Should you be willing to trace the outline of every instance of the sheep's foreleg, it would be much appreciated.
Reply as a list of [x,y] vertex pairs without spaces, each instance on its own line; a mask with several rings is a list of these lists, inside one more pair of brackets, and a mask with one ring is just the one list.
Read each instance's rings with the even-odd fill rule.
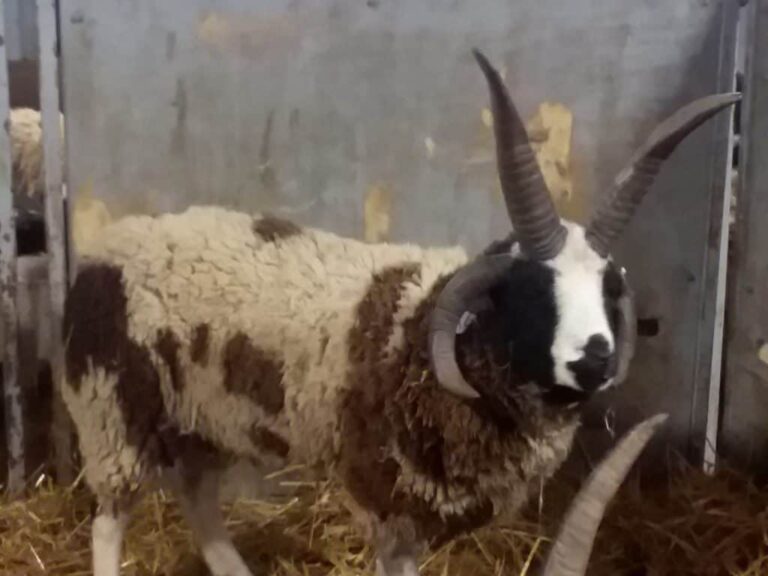
[[376,542],[376,576],[418,576],[419,572],[417,561],[420,547],[416,540],[415,532],[411,521],[406,518],[394,518],[374,527]]
[[92,548],[93,570],[94,576],[119,576],[122,542],[128,516],[125,510],[121,509],[115,501],[100,500],[99,507],[92,524]]
[[376,576],[419,576],[418,568],[415,557],[409,555],[403,556],[378,556],[376,562]]
[[183,513],[193,532],[202,552],[205,561],[213,576],[253,576],[237,551],[226,529],[220,507],[218,473],[207,470],[202,472],[192,481],[183,475],[175,486]]

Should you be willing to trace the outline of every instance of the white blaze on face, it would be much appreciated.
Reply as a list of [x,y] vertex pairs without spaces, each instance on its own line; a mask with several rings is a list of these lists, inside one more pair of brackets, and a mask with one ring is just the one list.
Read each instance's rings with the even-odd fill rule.
[[605,310],[603,294],[603,275],[608,261],[601,257],[590,247],[585,238],[584,230],[581,226],[563,221],[564,226],[568,229],[568,235],[563,249],[557,257],[545,263],[555,272],[554,289],[558,320],[551,352],[554,362],[555,383],[580,390],[574,375],[568,367],[568,363],[579,360],[583,355],[584,347],[591,336],[602,335],[614,351],[615,343]]

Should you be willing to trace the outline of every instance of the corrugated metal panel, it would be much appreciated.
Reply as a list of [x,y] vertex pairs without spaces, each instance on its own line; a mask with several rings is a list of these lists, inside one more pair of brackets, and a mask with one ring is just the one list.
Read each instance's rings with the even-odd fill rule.
[[[508,229],[492,161],[493,142],[486,116],[487,92],[469,50],[478,45],[502,66],[523,113],[550,126],[546,155],[563,166],[551,176],[566,193],[557,199],[563,213],[580,221],[655,122],[686,101],[724,87],[733,51],[734,3],[696,0],[596,3],[587,0],[506,2],[457,0],[447,3],[376,0],[317,3],[238,0],[168,0],[161,2],[113,0],[62,0],[62,26],[70,192],[75,198],[75,237],[88,234],[88,227],[127,212],[159,212],[205,201],[268,210],[348,235],[436,244],[461,243],[474,252]],[[718,249],[726,144],[727,118],[722,117],[698,131],[668,163],[618,251],[638,291],[641,315],[659,319],[659,335],[641,342],[631,381],[615,400],[620,422],[660,408],[672,412],[670,427],[682,444],[704,439]],[[546,100],[558,106],[539,107]]]

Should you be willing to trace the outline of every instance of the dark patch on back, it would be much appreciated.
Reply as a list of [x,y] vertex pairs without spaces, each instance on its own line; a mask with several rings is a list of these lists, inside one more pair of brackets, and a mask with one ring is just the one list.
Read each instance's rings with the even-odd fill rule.
[[128,337],[127,299],[124,291],[122,273],[119,267],[106,264],[92,264],[81,269],[67,297],[63,325],[66,342],[65,363],[68,382],[75,390],[79,390],[82,379],[92,366],[117,375],[116,398],[126,426],[126,441],[153,464],[169,464],[172,457],[164,443],[166,436],[161,431],[167,429],[174,431],[164,407],[159,378],[148,349]]
[[289,443],[282,437],[263,426],[254,426],[251,431],[251,439],[255,446],[266,452],[275,454],[284,458],[288,455],[290,448]]
[[152,362],[149,350],[125,337],[118,371],[117,398],[126,426],[126,442],[137,449],[139,453],[146,455],[152,462],[171,465],[166,450],[159,441],[160,437],[155,433],[168,421],[161,392],[159,375]]
[[398,434],[387,414],[389,404],[397,392],[398,386],[406,376],[407,364],[399,353],[389,366],[386,349],[394,327],[394,318],[406,283],[418,280],[422,269],[416,263],[386,269],[375,275],[367,294],[357,307],[357,318],[348,338],[350,364],[350,388],[342,398],[342,436],[344,440],[341,451],[340,468],[347,489],[362,506],[377,513],[383,520],[392,514],[413,514],[425,504],[419,500],[392,495],[400,468],[393,459],[381,459],[381,453],[392,436]]
[[[380,454],[392,432],[391,427],[384,415],[386,397],[393,391],[394,383],[386,379],[381,367],[384,357],[384,350],[393,330],[394,316],[406,282],[414,280],[421,271],[418,265],[410,264],[384,270],[374,276],[367,294],[357,307],[355,323],[348,336],[348,345],[351,368],[349,374],[350,386],[341,403],[341,422],[343,442],[340,459],[340,470],[347,488],[360,505],[379,514],[383,518],[396,510],[392,495],[399,468],[393,459],[381,460]],[[392,366],[393,371],[398,371],[398,366]]]
[[63,323],[63,335],[66,347],[65,356],[67,381],[77,391],[83,376],[89,369],[89,362],[96,368],[111,370],[116,369],[124,351],[127,334],[127,302],[123,287],[121,270],[115,266],[104,264],[92,264],[80,270],[66,299]]
[[264,350],[254,346],[248,336],[243,333],[239,332],[229,339],[223,350],[224,382],[225,389],[229,392],[245,396],[257,403],[269,414],[277,414],[284,408],[284,390],[282,384],[284,365],[283,361],[276,353]]
[[202,366],[206,366],[208,362],[208,358],[210,342],[210,328],[208,324],[203,323],[196,326],[193,331],[190,348],[191,361]]
[[178,392],[184,388],[184,373],[180,363],[179,352],[181,345],[177,337],[169,327],[158,331],[157,339],[155,345],[155,349],[158,354],[166,364],[169,370],[173,389]]
[[278,240],[284,240],[293,236],[299,235],[303,232],[299,226],[292,222],[284,219],[269,215],[266,215],[253,221],[253,232],[267,242],[274,242]]

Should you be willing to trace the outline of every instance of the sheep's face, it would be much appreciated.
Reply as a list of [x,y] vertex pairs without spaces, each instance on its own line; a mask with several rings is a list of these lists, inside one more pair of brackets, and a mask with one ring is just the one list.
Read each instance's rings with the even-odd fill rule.
[[586,241],[583,227],[565,222],[568,232],[565,248],[554,258],[547,261],[529,260],[519,255],[517,244],[510,248],[517,257],[505,280],[491,291],[493,312],[485,316],[487,322],[494,324],[490,332],[502,338],[511,368],[511,376],[515,381],[531,382],[564,399],[582,399],[592,393],[609,387],[614,383],[621,364],[629,360],[620,356],[632,353],[623,343],[628,324],[633,329],[630,320],[622,317],[625,302],[630,296],[622,271],[612,261],[597,254]]

